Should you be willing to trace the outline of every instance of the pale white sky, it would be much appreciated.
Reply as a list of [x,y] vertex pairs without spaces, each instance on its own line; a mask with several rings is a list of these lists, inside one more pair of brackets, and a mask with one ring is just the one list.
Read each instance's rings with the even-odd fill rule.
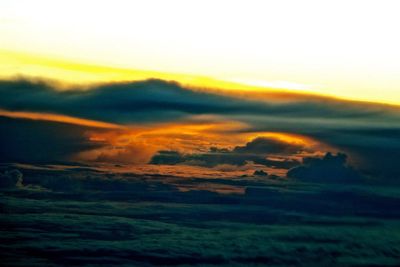
[[400,1],[367,1],[348,0],[344,1],[309,1],[203,0],[199,1],[179,0],[145,0],[141,1],[127,0],[57,0],[1,0],[0,5],[0,49],[33,53],[81,62],[118,67],[204,75],[226,80],[238,81],[250,84],[300,89],[358,99],[400,103],[400,15]]

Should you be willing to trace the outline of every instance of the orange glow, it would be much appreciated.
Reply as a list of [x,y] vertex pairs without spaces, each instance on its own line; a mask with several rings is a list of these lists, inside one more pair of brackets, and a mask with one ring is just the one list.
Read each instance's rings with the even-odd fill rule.
[[[75,160],[109,162],[129,164],[145,164],[149,162],[154,154],[161,150],[173,150],[185,154],[209,152],[211,147],[224,148],[230,150],[237,146],[242,146],[258,137],[263,137],[291,144],[299,145],[307,149],[301,155],[285,156],[276,155],[275,161],[287,158],[296,158],[313,154],[319,151],[335,150],[309,137],[297,134],[277,132],[246,132],[247,124],[235,121],[227,121],[217,117],[207,116],[194,116],[189,120],[181,122],[152,124],[148,125],[131,125],[123,126],[115,124],[55,114],[28,112],[19,112],[0,110],[0,116],[33,120],[41,120],[79,125],[94,128],[86,131],[85,136],[90,142],[99,143],[101,147],[93,150],[83,151],[75,156]],[[101,127],[102,131],[94,130]],[[275,156],[269,155],[271,159]]]
[[[91,131],[87,133],[91,141],[96,142],[100,142],[106,145],[99,149],[84,152],[79,155],[77,159],[90,160],[97,160],[109,162],[119,162],[139,164],[144,164],[150,161],[151,157],[158,151],[163,150],[169,150],[178,151],[183,154],[200,153],[205,153],[209,152],[211,147],[224,148],[230,150],[237,146],[242,146],[254,139],[258,137],[263,137],[281,141],[290,144],[299,145],[307,149],[300,156],[309,155],[318,151],[324,151],[328,149],[327,146],[311,138],[297,134],[274,132],[243,132],[247,126],[242,123],[234,121],[220,121],[216,118],[208,118],[208,121],[202,121],[197,117],[193,117],[191,121],[172,123],[162,123],[143,126],[130,126],[124,129],[119,129],[107,131]],[[282,156],[278,156],[275,160],[282,160]]]
[[79,118],[63,115],[46,113],[26,112],[9,111],[0,109],[0,116],[4,116],[6,117],[23,119],[36,120],[40,120],[57,122],[85,126],[89,127],[100,128],[113,129],[122,128],[122,126],[115,124],[86,119]]
[[211,122],[199,121],[199,117],[194,117],[193,121],[174,123],[162,123],[143,126],[132,125],[122,129],[115,129],[107,131],[90,131],[87,133],[89,140],[103,144],[102,148],[97,149],[80,153],[75,159],[82,160],[110,162],[120,162],[128,164],[144,164],[149,162],[151,158],[157,151],[164,150],[171,150],[178,151],[182,153],[196,153],[207,152],[211,146],[216,146],[226,148],[232,148],[237,144],[242,143],[241,135],[235,132],[246,127],[242,123],[216,120]]
[[[168,150],[179,151],[184,154],[199,153],[207,153],[211,146],[232,149],[236,146],[242,146],[253,139],[247,139],[251,136],[257,137],[270,135],[282,138],[286,138],[285,133],[274,134],[276,133],[250,134],[244,134],[236,132],[227,133],[207,132],[193,132],[192,135],[179,135],[179,127],[169,126],[168,133],[163,133],[162,128],[159,124],[153,128],[122,132],[120,131],[100,132],[93,132],[89,133],[90,138],[105,144],[110,144],[99,149],[83,152],[76,156],[75,160],[92,161],[97,161],[104,170],[116,172],[130,172],[143,175],[150,174],[169,175],[184,178],[200,177],[207,178],[226,178],[239,177],[243,175],[252,176],[255,169],[262,169],[271,174],[282,176],[286,174],[287,170],[249,163],[243,166],[237,166],[226,164],[219,165],[214,167],[207,167],[183,165],[154,165],[148,164],[155,153],[161,150]],[[315,141],[311,144],[313,149],[321,149],[321,152],[305,152],[300,155],[288,156],[277,156],[269,155],[268,158],[274,160],[296,159],[299,160],[304,156],[322,155],[323,145]],[[306,142],[311,139],[304,137],[304,139],[294,139],[295,141]],[[221,191],[231,191],[232,189],[224,188],[220,188]],[[188,128],[195,129],[191,125],[187,125],[182,128]],[[114,166],[113,163],[125,164]],[[288,137],[288,141],[294,141]],[[185,188],[178,187],[183,191]],[[178,136],[176,139],[171,136]],[[197,147],[200,143],[201,148]]]

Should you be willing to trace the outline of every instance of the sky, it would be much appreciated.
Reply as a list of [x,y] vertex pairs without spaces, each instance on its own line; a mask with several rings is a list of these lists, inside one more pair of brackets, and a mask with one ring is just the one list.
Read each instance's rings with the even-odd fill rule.
[[81,164],[113,169],[117,166],[140,173],[155,173],[182,176],[239,177],[263,172],[281,177],[329,177],[333,174],[342,178],[355,179],[360,175],[391,180],[400,175],[397,165],[400,151],[400,67],[399,38],[395,27],[400,24],[395,1],[337,1],[328,3],[320,1],[164,1],[39,1],[8,0],[0,2],[0,148],[0,162],[40,164]]
[[397,13],[400,4],[396,1],[260,1],[253,0],[239,1],[185,1],[181,0],[163,1],[129,1],[125,0],[97,1],[3,0],[0,4],[0,74],[3,78],[18,75],[37,76],[72,82],[97,82],[154,78],[171,79],[197,86],[237,88],[241,87],[260,90],[273,88],[312,93],[343,98],[395,104],[400,104],[400,38],[397,32],[400,19]]

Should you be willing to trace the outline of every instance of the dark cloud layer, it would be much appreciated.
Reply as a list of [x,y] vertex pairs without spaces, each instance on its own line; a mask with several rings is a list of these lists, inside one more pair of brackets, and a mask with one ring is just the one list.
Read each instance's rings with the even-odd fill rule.
[[285,142],[278,139],[275,139],[263,137],[258,137],[247,143],[243,146],[238,146],[233,149],[233,152],[244,154],[250,153],[251,154],[295,154],[305,149],[303,145]]
[[301,145],[288,143],[278,140],[262,137],[254,139],[243,146],[237,146],[231,150],[225,149],[219,149],[215,147],[211,147],[207,153],[188,154],[184,154],[174,151],[161,151],[153,157],[150,163],[153,164],[167,164],[172,165],[181,164],[196,165],[210,167],[214,167],[218,165],[227,164],[239,166],[242,166],[250,162],[270,167],[287,169],[300,164],[297,160],[290,159],[282,160],[272,160],[267,158],[268,155],[273,155],[280,154],[289,155],[299,153],[303,148]]
[[5,171],[4,173],[0,173],[0,188],[10,188],[21,187],[22,185],[23,177],[22,173],[18,170],[16,169],[12,169],[14,170]]
[[193,165],[207,167],[214,167],[220,165],[226,164],[239,166],[243,166],[246,164],[251,162],[256,164],[283,169],[288,169],[292,167],[300,164],[300,162],[293,160],[287,160],[281,161],[268,159],[264,156],[256,155],[252,154],[224,153],[212,153],[190,154],[182,154],[175,151],[160,151],[158,154],[154,155],[149,164],[164,165],[164,164],[171,165],[183,164],[186,165]]
[[[249,126],[243,132],[253,132],[274,131],[303,134],[333,146],[347,153],[362,169],[371,174],[394,179],[400,175],[400,170],[397,165],[400,154],[400,108],[382,105],[339,100],[320,97],[300,97],[288,94],[286,100],[277,102],[273,93],[265,93],[260,101],[248,98],[244,99],[210,92],[189,90],[176,83],[157,80],[100,85],[89,90],[77,90],[59,91],[44,83],[37,83],[24,80],[0,82],[0,108],[12,111],[26,111],[54,113],[107,122],[126,124],[134,124],[160,122],[173,122],[189,118],[194,115],[214,115],[227,119],[244,123]],[[23,121],[27,128],[20,122],[2,119],[1,128],[1,160],[25,160],[64,159],[73,151],[82,150],[95,145],[84,140],[81,127],[55,126],[51,123]],[[212,152],[192,160],[232,162],[239,166],[243,161],[229,153],[225,154]],[[241,153],[250,150],[254,153],[257,149],[263,152],[279,149],[279,144],[272,144],[267,147],[260,147],[254,143],[236,149]],[[36,144],[34,140],[49,140]],[[59,132],[63,132],[64,137],[60,137]],[[44,150],[38,148],[49,147]]]
[[[272,183],[265,179],[244,178],[238,179],[174,179],[174,185],[167,183],[174,177],[148,177],[95,171],[88,168],[61,169],[57,167],[40,168],[19,167],[24,177],[23,188],[0,188],[0,241],[0,255],[2,266],[214,266],[341,266],[346,263],[350,266],[397,266],[400,247],[400,237],[397,233],[399,227],[400,211],[399,188],[338,185],[313,185],[287,182]],[[207,191],[216,185],[246,187],[244,194],[223,194]],[[180,191],[176,188],[184,183],[191,186],[204,185],[205,190]],[[0,173],[9,172],[14,166],[0,165]]]
[[154,122],[175,120],[189,114],[215,114],[231,112],[238,113],[246,113],[249,108],[255,110],[259,107],[246,104],[239,100],[224,101],[225,97],[213,94],[197,92],[185,89],[175,83],[156,80],[147,80],[149,81],[103,85],[86,91],[79,90],[57,91],[42,83],[31,83],[27,81],[5,82],[0,82],[0,107],[9,110],[22,110],[42,112],[51,112],[105,121],[123,123]]
[[[384,123],[388,125],[399,118],[399,114],[381,105],[366,104],[315,97],[296,99],[295,95],[287,97],[289,101],[274,101],[274,93],[265,94],[262,101],[243,99],[201,91],[195,91],[184,88],[177,83],[158,80],[150,80],[138,82],[109,84],[98,86],[89,90],[78,89],[58,92],[45,83],[37,83],[21,80],[19,81],[0,81],[0,107],[7,110],[50,112],[111,122],[128,123],[164,121],[175,120],[179,117],[190,114],[212,114],[227,115],[244,119],[248,116],[253,116],[254,122],[262,118],[266,121],[272,122],[280,118],[287,118],[278,125],[268,127],[281,129],[293,123],[292,120],[299,118],[302,125],[297,124],[298,128],[309,128],[313,125],[319,128],[336,128],[340,125],[345,128],[349,128],[347,119],[357,119],[355,126],[361,125],[382,124],[382,118],[386,119]],[[317,121],[322,117],[324,121]]]
[[346,165],[347,155],[342,153],[338,153],[337,155],[332,155],[331,153],[327,153],[323,158],[307,157],[303,159],[303,165],[295,167],[288,171],[287,175],[288,177],[298,179],[302,181],[309,182],[336,183],[352,183],[361,181],[361,175],[357,172],[351,167]]
[[0,162],[53,162],[70,160],[70,156],[76,153],[86,150],[95,148],[101,145],[88,141],[85,135],[85,131],[89,129],[86,127],[68,124],[54,122],[38,121],[0,117]]

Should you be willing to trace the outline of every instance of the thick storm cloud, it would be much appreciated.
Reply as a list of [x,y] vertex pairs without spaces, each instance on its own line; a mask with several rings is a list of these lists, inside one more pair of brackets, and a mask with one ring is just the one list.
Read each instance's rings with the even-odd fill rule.
[[362,179],[360,174],[351,167],[346,164],[347,159],[347,155],[339,152],[336,156],[328,152],[325,156],[321,158],[311,157],[307,157],[303,159],[303,165],[295,167],[288,171],[287,176],[290,178],[294,178],[303,181],[307,182],[338,183],[345,183],[358,182]]
[[16,119],[0,117],[0,162],[31,162],[44,163],[70,160],[70,156],[79,152],[100,147],[101,143],[90,142],[85,136],[85,132],[89,128],[81,126],[54,122],[29,120],[23,119]]
[[238,146],[234,148],[233,152],[239,153],[264,154],[294,154],[299,152],[304,149],[303,145],[285,142],[278,139],[275,139],[263,137],[258,137],[249,142],[244,146]]

